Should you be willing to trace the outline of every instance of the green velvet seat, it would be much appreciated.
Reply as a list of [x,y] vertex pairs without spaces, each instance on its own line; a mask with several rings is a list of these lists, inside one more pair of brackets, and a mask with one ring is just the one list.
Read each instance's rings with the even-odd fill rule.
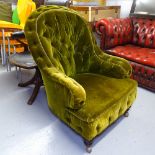
[[87,146],[90,146],[93,139],[107,128],[111,124],[126,112],[131,106],[136,96],[137,88],[137,84],[134,80],[130,79],[131,67],[128,62],[124,59],[108,55],[102,51],[100,49],[97,45],[87,22],[74,11],[65,7],[55,6],[43,6],[32,13],[27,20],[25,28],[25,34],[28,41],[29,47],[41,73],[43,80],[48,100],[48,105],[51,111],[75,131],[84,138]]

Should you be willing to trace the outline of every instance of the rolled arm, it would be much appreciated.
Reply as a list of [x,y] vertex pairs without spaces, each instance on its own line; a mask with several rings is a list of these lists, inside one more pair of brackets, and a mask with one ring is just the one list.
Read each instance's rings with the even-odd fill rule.
[[73,109],[78,109],[82,107],[85,103],[86,97],[86,93],[83,87],[77,82],[73,79],[69,77],[63,73],[58,71],[56,68],[52,67],[51,68],[47,68],[43,71],[49,78],[50,79],[60,84],[69,90],[70,94],[69,103],[65,103],[65,106]]
[[104,33],[105,33],[104,29],[105,31],[106,27],[108,27],[109,20],[105,19],[102,19],[100,20],[97,22],[96,21],[95,28],[96,32],[99,36],[100,35]]
[[107,26],[109,22],[109,21],[105,19],[102,19],[98,21],[97,23],[96,21],[95,28],[96,33],[100,36],[100,45],[101,49],[105,49],[105,45],[106,31]]
[[122,58],[117,57],[115,56],[109,55],[103,52],[101,49],[97,48],[96,47],[96,52],[93,58],[91,63],[90,72],[96,73],[112,77],[117,78],[121,78],[119,79],[125,78],[129,78],[132,72],[132,70],[131,66],[128,61]]

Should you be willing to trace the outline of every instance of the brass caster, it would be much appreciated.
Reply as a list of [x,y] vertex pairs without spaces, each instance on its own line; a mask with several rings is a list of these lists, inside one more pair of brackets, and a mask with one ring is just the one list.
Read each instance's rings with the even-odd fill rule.
[[86,151],[87,153],[91,153],[92,151],[92,147],[90,146],[87,147],[86,145]]
[[124,114],[124,117],[128,117],[129,116],[129,112],[127,110]]

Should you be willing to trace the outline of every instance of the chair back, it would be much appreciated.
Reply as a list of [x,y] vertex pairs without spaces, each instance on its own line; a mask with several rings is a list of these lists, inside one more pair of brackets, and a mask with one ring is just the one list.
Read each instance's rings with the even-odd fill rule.
[[[77,73],[87,72],[89,68],[91,62],[90,60],[91,56],[94,52],[94,46],[95,40],[85,19],[78,15],[75,11],[65,7],[61,6],[43,6],[34,11],[28,19],[25,28],[25,32],[28,43],[33,56],[40,69],[44,68],[42,67],[52,66],[56,67],[59,70],[69,76],[73,75]],[[41,62],[45,62],[43,66],[41,64]]]

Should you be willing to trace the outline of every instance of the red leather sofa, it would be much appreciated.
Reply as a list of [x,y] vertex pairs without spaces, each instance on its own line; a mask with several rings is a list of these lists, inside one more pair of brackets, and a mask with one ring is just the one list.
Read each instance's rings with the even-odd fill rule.
[[125,58],[126,59],[130,62],[133,68],[133,71],[132,78],[138,81],[139,85],[140,86],[144,87],[153,91],[155,91],[155,19],[150,19],[131,17],[127,17],[129,18],[119,19],[102,19],[96,23],[96,31],[100,36],[100,45],[103,50],[112,55],[114,55]]

